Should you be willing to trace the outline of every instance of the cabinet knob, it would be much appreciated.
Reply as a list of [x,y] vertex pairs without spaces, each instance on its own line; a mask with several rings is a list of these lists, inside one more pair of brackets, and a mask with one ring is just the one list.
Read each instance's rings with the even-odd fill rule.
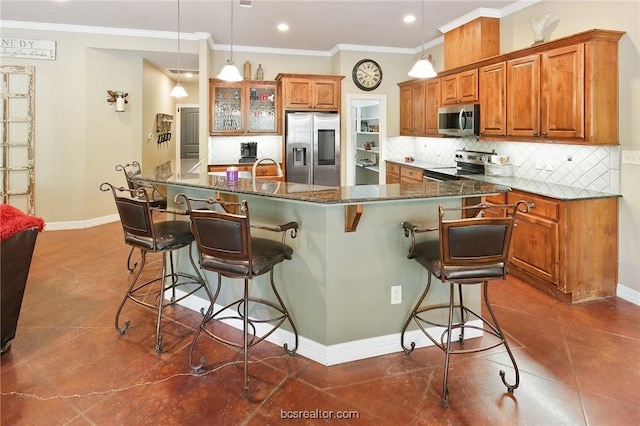
[[538,132],[533,132],[533,136],[538,136]]
[[547,135],[547,132],[542,132],[542,135],[545,136]]

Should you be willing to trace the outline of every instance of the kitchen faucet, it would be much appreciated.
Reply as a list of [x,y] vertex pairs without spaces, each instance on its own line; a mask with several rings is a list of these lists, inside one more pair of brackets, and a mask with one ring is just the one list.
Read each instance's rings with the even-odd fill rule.
[[253,183],[255,186],[256,176],[257,166],[261,163],[265,161],[270,161],[274,163],[277,167],[277,172],[276,177],[280,178],[284,176],[284,174],[281,167],[279,163],[273,159],[269,157],[264,157],[256,160],[253,165],[252,172],[252,177]]
[[[256,177],[257,167],[261,162],[266,161],[270,161],[276,164],[277,170],[276,177],[281,179],[284,175],[281,167],[279,163],[273,159],[268,157],[264,157],[256,160],[253,165],[252,172],[252,186],[254,191],[257,191],[256,184]],[[275,189],[271,192],[276,193],[280,187],[281,181],[277,180]]]

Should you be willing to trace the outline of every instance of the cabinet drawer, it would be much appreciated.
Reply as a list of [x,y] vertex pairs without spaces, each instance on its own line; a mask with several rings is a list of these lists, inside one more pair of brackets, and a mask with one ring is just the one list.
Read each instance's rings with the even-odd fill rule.
[[499,194],[495,195],[486,196],[485,198],[487,203],[500,204],[506,204],[507,197],[507,193],[504,193],[504,192]]
[[555,221],[559,221],[559,203],[548,199],[531,194],[513,191],[508,193],[507,197],[509,203],[515,203],[522,200],[533,204],[528,213],[530,215],[537,216],[550,219]]
[[[256,169],[256,177],[269,176],[276,176],[277,174],[277,166],[274,164],[259,164]],[[252,167],[248,170],[252,171]]]
[[401,177],[407,178],[408,180],[420,182],[423,180],[423,171],[424,170],[411,167],[407,167],[403,166],[402,168],[401,166]]
[[387,162],[387,173],[398,174],[399,176],[400,172],[400,167],[399,165],[395,163]]

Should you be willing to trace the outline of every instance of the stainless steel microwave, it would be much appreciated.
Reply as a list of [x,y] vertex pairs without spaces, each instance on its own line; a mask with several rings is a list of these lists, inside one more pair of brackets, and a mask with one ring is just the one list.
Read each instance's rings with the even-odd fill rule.
[[461,105],[455,105],[438,108],[438,134],[454,136],[479,136],[480,124],[480,108],[479,104],[465,104]]

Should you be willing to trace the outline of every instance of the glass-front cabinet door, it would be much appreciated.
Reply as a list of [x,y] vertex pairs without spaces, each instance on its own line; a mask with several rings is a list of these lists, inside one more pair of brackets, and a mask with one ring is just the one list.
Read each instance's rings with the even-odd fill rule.
[[256,84],[249,86],[249,107],[247,125],[247,132],[262,132],[273,133],[277,132],[277,128],[276,89],[277,85],[260,85]]
[[279,132],[278,95],[277,82],[271,82],[247,80],[236,83],[228,83],[217,80],[210,80],[210,106],[211,110],[210,131],[212,135],[229,134],[264,133],[275,134]]
[[216,85],[211,88],[210,94],[211,96],[211,104],[212,124],[211,133],[237,133],[243,131],[242,114],[242,95],[243,89],[242,85],[236,85],[232,86],[228,85]]

